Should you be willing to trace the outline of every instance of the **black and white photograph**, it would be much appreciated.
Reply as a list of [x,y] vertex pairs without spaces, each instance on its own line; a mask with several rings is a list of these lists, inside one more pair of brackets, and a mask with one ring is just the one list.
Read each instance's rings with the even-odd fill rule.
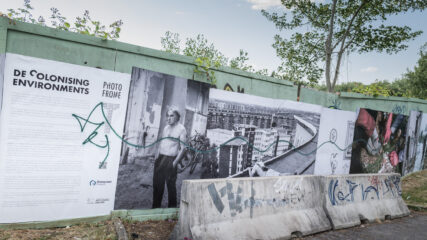
[[201,178],[202,173],[201,164],[192,164],[197,152],[188,149],[202,149],[199,145],[204,145],[208,111],[209,85],[207,84],[134,67],[132,70],[130,91],[124,130],[124,138],[119,169],[115,201],[115,209],[138,209],[143,208],[178,207],[181,184],[183,179]]
[[[207,137],[212,147],[221,146],[217,151],[218,166],[217,173],[218,177],[272,176],[302,174],[313,174],[320,120],[321,107],[314,105],[284,100],[279,100],[220,90],[211,88],[209,102],[209,111],[207,127]],[[226,142],[231,139],[235,140]]]

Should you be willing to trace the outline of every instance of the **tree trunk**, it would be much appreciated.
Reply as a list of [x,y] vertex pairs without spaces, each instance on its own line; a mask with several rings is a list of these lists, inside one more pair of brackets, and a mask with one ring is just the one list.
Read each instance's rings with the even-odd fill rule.
[[344,52],[345,51],[341,51],[339,52],[338,53],[337,60],[335,70],[333,82],[332,81],[331,88],[334,89],[335,87],[335,85],[337,81],[339,75],[339,71],[342,58],[342,56]]
[[331,57],[332,57],[331,53],[326,52],[326,59],[325,74],[325,78],[327,87],[327,91],[329,92],[333,92],[333,89],[331,85],[331,78],[330,74],[331,68]]
[[334,19],[336,8],[337,0],[334,0],[332,5],[330,23],[328,32],[329,31],[325,44],[325,58],[326,62],[325,71],[325,76],[328,92],[333,92],[333,88],[331,84],[331,75],[330,77],[331,69],[332,49],[332,41],[333,31]]
[[[346,48],[347,48],[351,45],[352,39],[346,46],[346,40],[350,33],[350,31],[354,21],[359,14],[361,10],[365,5],[368,2],[363,0],[361,4],[353,15],[348,25],[345,33],[341,40],[336,43],[333,48],[335,48],[341,42],[341,46],[339,51],[337,55],[337,61],[336,63],[334,75],[332,83],[330,81],[330,62],[332,61],[326,62],[326,67],[328,76],[326,79],[327,84],[329,93],[330,92],[334,92],[334,89],[339,75],[339,71],[343,53],[344,53]],[[333,6],[333,10],[334,8],[336,6]],[[334,4],[336,3],[335,1]]]

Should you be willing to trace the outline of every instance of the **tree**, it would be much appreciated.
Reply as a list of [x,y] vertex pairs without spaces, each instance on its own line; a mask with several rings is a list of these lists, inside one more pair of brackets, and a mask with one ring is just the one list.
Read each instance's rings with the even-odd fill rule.
[[240,49],[239,54],[239,56],[232,58],[229,63],[229,67],[236,69],[239,69],[245,71],[267,76],[272,76],[273,73],[271,74],[270,75],[268,69],[263,68],[265,69],[256,70],[253,66],[248,64],[249,59],[248,54],[249,53],[242,49]]
[[370,95],[375,97],[380,96],[392,96],[391,85],[388,81],[378,81],[378,80],[368,85],[361,85],[352,89],[353,92],[360,93],[367,95]]
[[422,48],[421,47],[420,54],[420,58],[415,66],[413,71],[409,71],[404,75],[402,79],[397,82],[402,83],[407,86],[408,96],[423,99],[427,99],[427,44],[426,42]]
[[264,75],[268,75],[268,69],[256,70],[248,64],[249,58],[247,52],[240,48],[239,56],[235,57],[230,60],[218,49],[211,43],[207,39],[203,34],[199,34],[194,38],[187,38],[184,45],[184,48],[181,52],[181,42],[179,34],[167,31],[163,37],[161,37],[161,46],[164,51],[177,54],[183,53],[183,55],[194,57],[196,62],[195,73],[199,73],[206,74],[208,80],[210,80],[215,83],[215,76],[212,67],[227,66],[233,68]]
[[169,31],[167,31],[164,37],[161,37],[161,45],[164,51],[176,54],[180,54],[181,50],[180,47],[180,43],[181,41],[178,33],[173,33]]
[[[340,84],[336,85],[335,90],[340,91],[354,92],[361,93],[366,95],[379,96],[385,96],[408,97],[424,99],[427,99],[427,88],[426,90],[427,82],[427,44],[426,42],[420,51],[420,58],[417,63],[413,71],[409,70],[405,73],[401,79],[398,79],[390,83],[390,82],[386,80],[380,81],[376,81],[368,85],[365,85],[357,82]],[[324,86],[318,86],[318,90],[324,90],[327,88]]]
[[90,16],[89,11],[85,10],[83,15],[76,18],[73,24],[67,21],[66,17],[62,16],[58,9],[53,7],[51,9],[51,16],[47,19],[50,19],[50,25],[46,22],[45,17],[39,16],[37,19],[33,17],[32,10],[34,9],[31,5],[29,0],[24,0],[24,4],[23,8],[13,9],[8,9],[7,17],[13,20],[41,25],[44,26],[51,26],[60,30],[76,32],[82,34],[99,37],[105,39],[118,39],[121,31],[121,27],[124,23],[120,20],[115,21],[107,27],[98,21],[94,20]]
[[[270,13],[264,10],[262,12],[265,17],[274,23],[279,30],[291,30],[295,31],[288,40],[278,35],[274,37],[275,41],[273,45],[279,58],[283,61],[278,71],[287,75],[289,79],[295,81],[303,79],[310,82],[317,82],[324,72],[328,91],[333,92],[338,79],[343,54],[353,52],[364,53],[373,51],[384,52],[391,54],[406,49],[405,42],[413,39],[422,33],[421,31],[413,31],[410,27],[391,26],[383,25],[389,16],[408,11],[423,10],[427,7],[427,1],[423,0],[354,0],[350,1],[340,0],[334,0],[323,2],[308,0],[282,0],[282,3],[287,10],[282,13]],[[307,25],[311,30],[302,32]],[[322,62],[325,67],[319,67]]]
[[242,49],[240,49],[239,56],[236,57],[231,59],[230,62],[230,67],[232,68],[239,69],[250,72],[253,72],[254,70],[252,66],[247,64],[248,59],[249,61],[248,54],[248,53]]
[[[337,84],[335,87],[335,91],[338,92],[353,92],[353,89],[358,87],[363,86],[363,83],[359,82],[349,82],[345,83]],[[323,91],[327,91],[327,86],[324,84],[320,85],[315,85],[315,88],[318,90]]]

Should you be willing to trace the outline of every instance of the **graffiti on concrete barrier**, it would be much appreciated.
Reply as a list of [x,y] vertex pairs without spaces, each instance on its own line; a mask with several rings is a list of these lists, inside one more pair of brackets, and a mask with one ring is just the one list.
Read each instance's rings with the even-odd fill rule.
[[354,189],[359,185],[349,180],[346,180],[347,184],[347,189],[338,190],[339,179],[335,180],[331,180],[329,186],[328,191],[329,201],[330,199],[332,205],[337,205],[339,201],[343,201],[352,202],[354,201]]
[[297,192],[301,192],[299,187],[293,192],[286,194],[282,191],[278,193],[284,193],[276,198],[264,198],[266,197],[258,198],[255,197],[255,190],[251,186],[251,196],[243,199],[243,181],[239,181],[236,191],[233,191],[233,183],[227,181],[226,185],[219,189],[217,189],[214,183],[209,184],[207,188],[211,199],[215,207],[220,214],[224,212],[224,209],[228,206],[230,212],[231,218],[241,213],[246,209],[250,209],[250,217],[252,218],[253,209],[265,206],[269,206],[277,208],[295,204],[302,201],[305,195]]
[[222,199],[226,194],[227,196],[228,205],[229,207],[231,216],[235,216],[237,213],[241,213],[243,211],[242,204],[242,196],[241,198],[242,190],[242,186],[243,182],[239,180],[239,182],[236,193],[234,193],[233,189],[233,185],[231,182],[227,182],[226,185],[217,191],[215,184],[212,183],[208,185],[208,191],[213,202],[215,206],[219,213],[222,213],[225,207],[224,203],[223,203]]
[[301,184],[297,182],[298,183],[293,183],[288,180],[283,178],[279,178],[273,186],[274,189],[277,195],[278,193],[280,198],[284,202],[286,202],[290,204],[296,204],[302,201],[304,201],[305,196],[307,195]]
[[346,179],[344,184],[340,184],[339,179],[334,179],[330,180],[328,190],[328,195],[331,205],[337,205],[344,204],[350,202],[370,200],[378,200],[384,196],[389,195],[393,198],[401,196],[400,181],[400,177],[396,176],[389,176],[383,180],[379,180],[377,176],[373,176],[368,178],[369,184],[360,183],[347,179]]
[[[362,192],[362,200],[363,200],[367,199],[369,193],[371,192],[375,192],[377,197],[378,200],[379,198],[379,193],[377,188],[371,185],[372,186],[368,186],[365,190],[364,187],[364,186],[365,185],[361,184]],[[373,200],[373,197],[372,198]]]
[[[384,180],[384,184],[387,189],[387,191],[383,190],[383,195],[384,195],[389,192],[391,192],[393,196],[401,196],[402,192],[400,186],[400,182],[401,180],[399,176],[390,176],[386,179]],[[393,186],[396,189],[394,190],[393,191]]]

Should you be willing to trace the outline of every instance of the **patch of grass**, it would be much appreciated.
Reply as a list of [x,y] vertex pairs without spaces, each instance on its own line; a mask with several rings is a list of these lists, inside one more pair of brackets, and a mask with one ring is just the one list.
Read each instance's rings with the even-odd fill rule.
[[76,239],[106,240],[117,240],[117,238],[114,227],[113,223],[110,221],[104,221],[99,223],[82,223],[68,227],[60,228],[37,229],[5,230],[0,230],[0,240],[21,240],[25,239],[44,240],[53,240]]
[[410,174],[402,178],[402,197],[405,202],[409,205],[413,205],[418,206],[423,208],[427,208],[427,169],[422,171],[421,171]]
[[49,236],[43,236],[41,237],[40,237],[36,240],[48,240],[52,238]]
[[10,234],[6,234],[2,235],[0,231],[0,240],[6,240],[10,238],[12,236]]

